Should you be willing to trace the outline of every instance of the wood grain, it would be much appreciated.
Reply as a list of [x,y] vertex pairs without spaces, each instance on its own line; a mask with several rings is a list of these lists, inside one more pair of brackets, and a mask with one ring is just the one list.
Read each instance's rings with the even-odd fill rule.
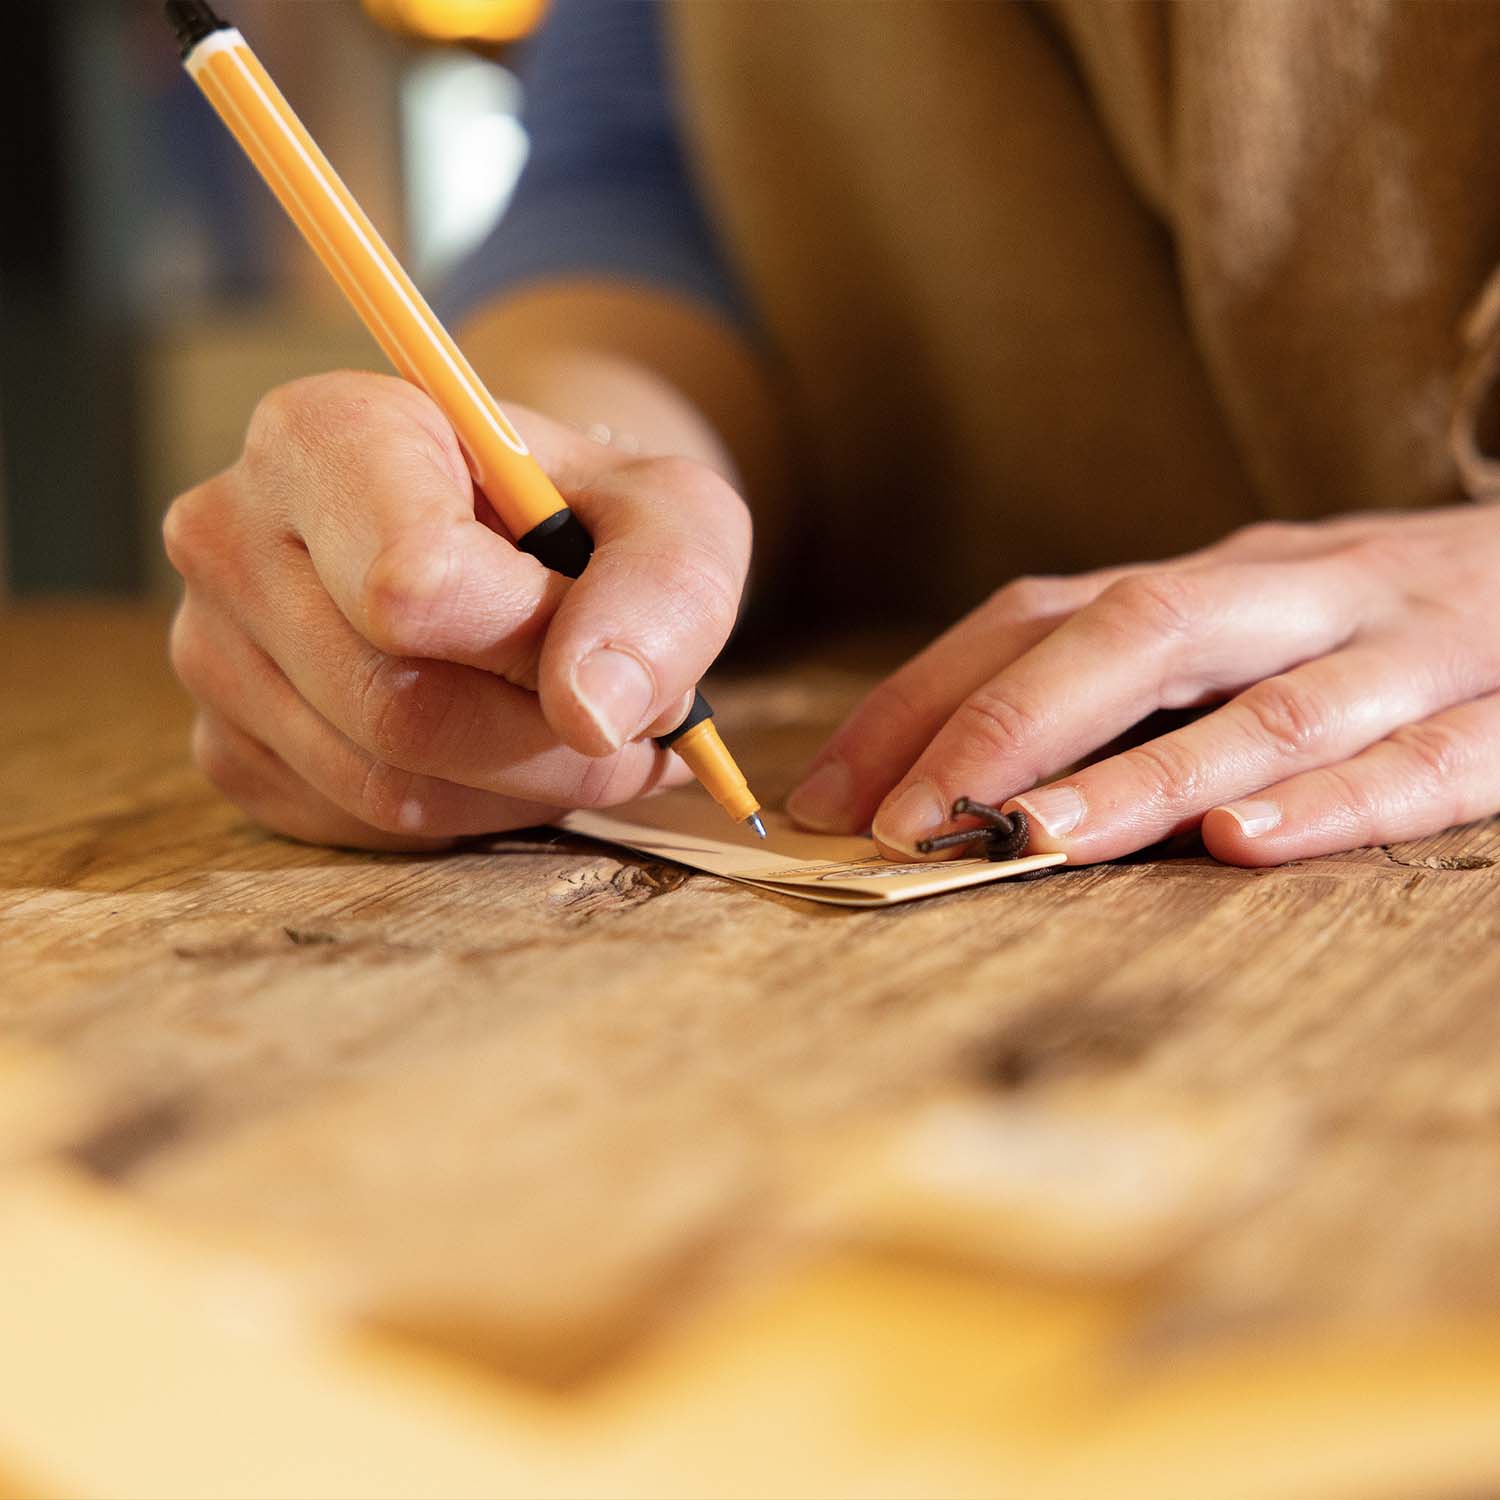
[[[1182,1245],[1156,1273],[1128,1339],[1138,1358],[1165,1362],[1272,1325],[1399,1324],[1415,1315],[1500,1305],[1494,1246],[1500,1239],[1500,828],[1489,823],[1408,845],[1251,873],[1189,855],[1072,871],[873,913],[819,909],[546,832],[494,839],[442,858],[375,856],[308,848],[265,836],[213,793],[185,760],[187,708],[163,666],[164,617],[125,608],[50,606],[1,616],[0,1038],[52,1051],[104,1102],[105,1116],[70,1144],[70,1157],[192,1233],[263,1250],[335,1307],[535,1375],[573,1378],[694,1317],[728,1285],[752,1283],[826,1233],[837,1197],[819,1172],[938,1096],[1019,1101],[1042,1118],[1066,1110],[1245,1113],[1296,1140],[1291,1156],[1245,1209]],[[720,687],[714,698],[760,786],[783,791],[819,735],[860,689],[859,674],[826,666]]]

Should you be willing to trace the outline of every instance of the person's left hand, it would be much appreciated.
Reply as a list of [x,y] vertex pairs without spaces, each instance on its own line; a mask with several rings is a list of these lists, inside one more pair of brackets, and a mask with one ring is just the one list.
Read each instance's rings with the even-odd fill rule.
[[[1027,811],[1033,851],[1062,851],[1079,864],[1118,857],[1200,824],[1208,851],[1226,863],[1260,865],[1426,835],[1500,809],[1500,509],[1465,506],[1407,515],[1363,515],[1307,525],[1263,523],[1174,562],[1062,578],[1024,578],[1003,588],[878,687],[825,746],[787,807],[807,828],[847,833],[870,827],[888,858],[913,859],[916,841],[953,827],[950,808],[959,795]],[[1223,705],[1174,731],[1066,775],[1062,772],[1157,709]]]

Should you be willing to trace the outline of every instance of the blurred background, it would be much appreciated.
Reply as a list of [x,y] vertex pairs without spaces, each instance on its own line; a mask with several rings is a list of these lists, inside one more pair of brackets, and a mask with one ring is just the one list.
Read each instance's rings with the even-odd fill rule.
[[[173,495],[233,461],[255,400],[271,385],[330,366],[385,368],[383,358],[182,69],[156,0],[25,0],[7,8],[0,71],[5,206],[0,209],[0,597],[80,592],[169,594],[173,584],[157,538],[160,516]],[[368,212],[430,295],[503,210],[526,153],[511,47],[537,25],[545,0],[229,0],[220,9],[242,30]]]

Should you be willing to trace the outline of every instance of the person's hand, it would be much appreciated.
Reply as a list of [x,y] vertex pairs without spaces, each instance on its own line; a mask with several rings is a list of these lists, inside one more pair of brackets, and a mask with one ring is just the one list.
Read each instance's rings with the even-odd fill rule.
[[511,409],[517,427],[597,542],[586,576],[572,584],[516,549],[472,486],[456,437],[436,406],[410,384],[383,376],[338,372],[274,390],[258,407],[237,464],[174,502],[163,527],[168,555],[187,585],[170,637],[173,666],[199,706],[192,744],[200,766],[228,796],[270,829],[313,842],[393,849],[439,847],[455,838],[544,823],[564,808],[616,804],[688,773],[647,737],[681,722],[695,684],[723,646],[734,622],[751,546],[748,513],[730,486],[707,467],[684,459],[631,457],[527,411]]
[[[1024,578],[1004,588],[877,688],[820,753],[788,809],[806,827],[847,833],[869,827],[889,858],[915,859],[915,841],[952,828],[951,806],[959,795],[1027,811],[1034,851],[1063,851],[1075,862],[1106,861],[1200,824],[1207,849],[1225,863],[1261,865],[1424,835],[1500,810],[1500,510],[1467,506],[1410,515],[1363,515],[1312,525],[1255,525],[1202,552],[1165,564],[1064,578]],[[1216,703],[1229,700],[1186,726],[1076,771],[1068,769],[1156,710]]]

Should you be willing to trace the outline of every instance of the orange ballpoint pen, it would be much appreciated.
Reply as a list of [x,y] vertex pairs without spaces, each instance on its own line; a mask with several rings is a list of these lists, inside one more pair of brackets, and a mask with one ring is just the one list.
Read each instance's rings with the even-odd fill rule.
[[[165,0],[166,15],[178,39],[185,66],[398,371],[435,401],[455,429],[476,485],[524,551],[561,575],[579,577],[592,553],[592,539],[285,100],[238,30],[220,18],[204,0]],[[655,742],[676,752],[729,816],[765,836],[758,802],[717,731],[708,702],[699,692],[684,722]]]

